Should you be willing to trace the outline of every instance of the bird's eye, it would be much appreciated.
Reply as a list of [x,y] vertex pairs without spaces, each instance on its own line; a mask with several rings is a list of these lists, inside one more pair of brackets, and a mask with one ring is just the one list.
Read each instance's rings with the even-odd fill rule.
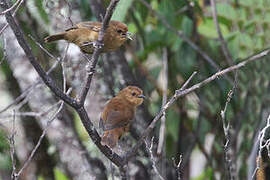
[[133,91],[132,96],[135,96],[137,94],[134,92]]
[[117,29],[117,33],[121,34],[123,31],[119,29],[118,31]]

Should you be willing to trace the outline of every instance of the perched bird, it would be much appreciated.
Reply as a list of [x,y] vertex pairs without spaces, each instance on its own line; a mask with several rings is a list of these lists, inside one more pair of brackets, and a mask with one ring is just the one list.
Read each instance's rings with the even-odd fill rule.
[[[95,42],[98,38],[99,31],[101,30],[102,24],[103,23],[98,22],[94,22],[88,21],[90,22],[83,22],[79,23],[72,27],[68,29],[64,32],[49,36],[44,39],[45,42],[51,42],[59,40],[65,40],[69,42],[73,43],[80,47],[81,50],[85,53],[92,54],[94,51]],[[109,26],[106,30],[104,37],[104,45],[101,52],[105,52],[114,51],[120,47],[127,39],[131,39],[132,40],[130,31],[129,33],[128,31],[128,27],[123,23],[118,21],[113,20],[109,22]]]
[[143,91],[139,88],[135,86],[128,86],[120,91],[115,97],[111,99],[105,107],[101,115],[99,125],[104,131],[101,142],[102,145],[106,145],[111,148],[115,147],[119,139],[123,134],[129,130],[129,126],[134,117],[136,109],[136,107],[142,104],[144,98]]

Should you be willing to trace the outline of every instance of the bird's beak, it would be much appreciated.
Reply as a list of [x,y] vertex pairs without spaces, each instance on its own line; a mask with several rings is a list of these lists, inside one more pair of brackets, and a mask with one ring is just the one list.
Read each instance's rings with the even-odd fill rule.
[[132,40],[133,40],[132,35],[134,35],[130,32],[127,32],[126,34],[126,38]]
[[142,98],[145,99],[147,98],[143,95],[139,95],[138,98]]

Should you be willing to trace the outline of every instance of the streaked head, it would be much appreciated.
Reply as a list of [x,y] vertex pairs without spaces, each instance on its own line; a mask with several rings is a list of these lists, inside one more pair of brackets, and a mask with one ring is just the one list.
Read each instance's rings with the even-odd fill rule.
[[143,103],[143,101],[145,97],[143,94],[143,91],[139,88],[135,86],[129,86],[125,88],[120,91],[117,96],[120,96],[124,98],[133,105],[136,106],[138,106]]

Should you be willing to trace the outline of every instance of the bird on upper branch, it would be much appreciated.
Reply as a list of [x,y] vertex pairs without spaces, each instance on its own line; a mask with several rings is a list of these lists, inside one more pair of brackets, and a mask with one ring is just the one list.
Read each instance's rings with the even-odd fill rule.
[[[79,23],[63,32],[49,36],[44,39],[45,42],[51,42],[59,40],[65,40],[71,43],[73,43],[80,47],[81,51],[85,53],[91,54],[94,52],[95,42],[97,41],[99,32],[101,30],[102,24],[101,22],[94,22],[91,21],[87,22],[83,22]],[[104,39],[104,46],[103,46],[101,51],[105,53],[105,52],[114,51],[118,49],[127,39],[131,39],[132,40],[130,31],[129,33],[128,31],[128,27],[123,23],[118,21],[112,20],[111,22],[110,20],[108,27],[105,32]]]
[[129,127],[131,122],[134,118],[136,110],[137,107],[142,104],[145,97],[143,94],[143,91],[139,88],[135,86],[128,86],[120,91],[117,95],[108,102],[103,111],[101,115],[99,125],[104,131],[104,133],[102,137],[101,142],[102,145],[106,145],[111,148],[114,148],[120,138],[124,133],[129,131]]

